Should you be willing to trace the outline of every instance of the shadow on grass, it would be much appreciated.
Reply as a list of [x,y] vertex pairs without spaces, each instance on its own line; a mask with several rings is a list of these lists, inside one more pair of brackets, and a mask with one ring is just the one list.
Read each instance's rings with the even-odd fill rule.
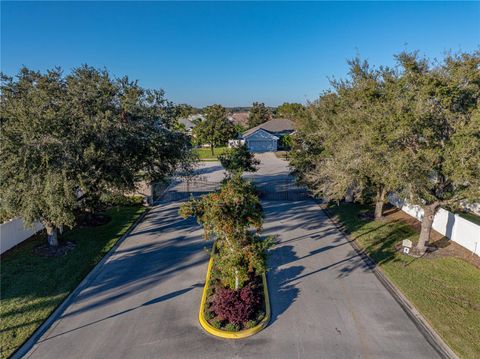
[[[398,256],[397,245],[403,240],[413,235],[415,232],[408,224],[399,220],[391,220],[385,219],[378,222],[368,218],[373,210],[373,206],[350,203],[342,203],[339,205],[328,205],[328,212],[338,221],[345,231],[351,235],[353,241],[357,242],[364,252],[372,258],[376,265],[381,265],[391,261],[402,261],[406,266],[416,259],[406,261]],[[385,212],[387,215],[398,211],[397,208],[387,208]]]
[[143,209],[139,206],[128,206],[119,208],[112,208],[106,212],[112,219],[109,223],[97,227],[77,228],[67,232],[60,241],[72,241],[76,245],[74,250],[63,256],[46,258],[35,254],[33,249],[45,243],[45,235],[40,235],[24,242],[2,256],[1,287],[1,309],[0,340],[2,344],[2,356],[7,355],[26,340],[33,332],[65,298],[126,231],[141,213]]

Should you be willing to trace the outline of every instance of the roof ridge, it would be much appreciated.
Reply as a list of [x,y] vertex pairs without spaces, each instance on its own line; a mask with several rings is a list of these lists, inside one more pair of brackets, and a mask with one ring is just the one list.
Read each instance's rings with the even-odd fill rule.
[[[261,129],[272,134],[272,133],[285,131],[289,130],[293,130],[293,121],[289,119],[285,118],[274,118],[245,131],[242,135],[243,135],[243,137],[247,136]],[[272,126],[269,126],[269,125],[273,122],[278,122],[287,123],[287,125],[282,128],[281,127],[277,129],[273,128],[267,128]]]

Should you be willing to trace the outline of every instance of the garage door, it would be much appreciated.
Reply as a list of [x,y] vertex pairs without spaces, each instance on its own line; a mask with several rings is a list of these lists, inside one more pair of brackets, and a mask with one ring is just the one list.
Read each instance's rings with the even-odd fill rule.
[[271,140],[249,140],[251,141],[247,141],[247,146],[250,152],[263,152],[274,151],[276,150],[275,145],[275,141]]

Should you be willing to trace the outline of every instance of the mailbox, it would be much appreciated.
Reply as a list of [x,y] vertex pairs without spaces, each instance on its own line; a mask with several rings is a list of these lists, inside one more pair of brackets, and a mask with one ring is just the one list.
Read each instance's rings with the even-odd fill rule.
[[403,240],[402,243],[403,253],[408,254],[409,254],[412,247],[412,241],[411,241],[407,239],[405,240]]

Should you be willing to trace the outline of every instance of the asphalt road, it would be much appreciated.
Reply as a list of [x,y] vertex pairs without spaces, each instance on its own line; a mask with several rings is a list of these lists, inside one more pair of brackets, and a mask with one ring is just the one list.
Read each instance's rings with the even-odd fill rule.
[[[178,203],[164,203],[155,207],[103,266],[98,275],[43,336],[27,356],[31,358],[299,358],[439,358],[437,354],[390,294],[356,254],[350,245],[312,200],[292,202],[273,201],[263,203],[266,212],[265,235],[277,234],[279,242],[271,251],[268,277],[273,317],[268,327],[253,337],[237,341],[218,339],[206,334],[200,327],[197,317],[208,261],[201,229],[193,219],[185,220],[178,217]],[[287,170],[285,163],[269,155],[265,155],[259,176],[283,176]],[[219,164],[212,163],[203,169],[205,176],[219,176]]]

